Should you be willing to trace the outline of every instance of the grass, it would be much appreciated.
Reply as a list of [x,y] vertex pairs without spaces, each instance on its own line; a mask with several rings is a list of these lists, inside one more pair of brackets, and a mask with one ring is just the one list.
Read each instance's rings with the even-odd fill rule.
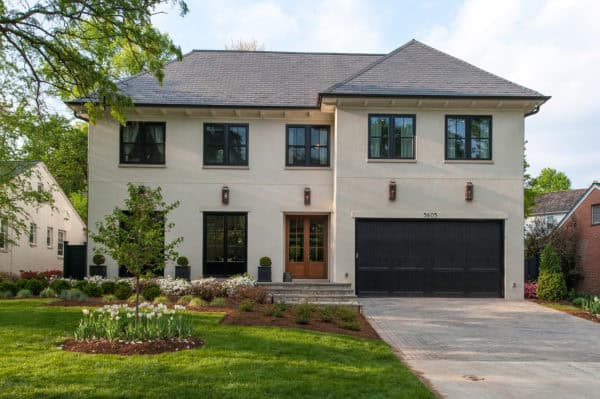
[[539,300],[541,301],[537,301],[537,303],[543,306],[557,310],[565,312],[580,311],[582,311],[582,309],[574,305],[569,303],[557,302],[549,302],[543,301]]
[[194,398],[294,398],[307,397],[332,398],[434,398],[433,394],[397,359],[384,342],[292,329],[228,326],[218,324],[223,314],[214,312],[194,315],[195,333],[207,343],[203,348],[159,355],[141,356],[94,355],[65,352],[55,347],[63,340],[70,337],[81,316],[80,308],[69,308],[44,306],[49,300],[0,300],[0,344],[2,348],[0,366],[0,398]]

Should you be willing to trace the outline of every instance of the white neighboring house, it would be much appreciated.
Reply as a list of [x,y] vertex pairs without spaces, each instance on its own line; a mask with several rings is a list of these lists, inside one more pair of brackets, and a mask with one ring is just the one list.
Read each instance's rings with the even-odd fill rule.
[[[360,54],[247,51],[192,51],[180,61],[167,64],[162,87],[150,74],[140,74],[121,82],[121,89],[135,104],[127,113],[126,127],[106,117],[89,126],[89,223],[91,227],[125,200],[128,182],[162,188],[166,202],[182,201],[169,217],[176,227],[166,238],[185,237],[179,252],[189,258],[192,278],[229,275],[244,272],[256,276],[260,256],[272,257],[272,281],[281,282],[284,271],[292,274],[295,281],[308,279],[350,284],[358,296],[488,296],[523,300],[523,150],[525,117],[536,113],[549,97],[501,78],[414,40],[387,54]],[[86,118],[85,98],[67,103],[80,117]],[[108,276],[119,275],[119,266],[107,258]],[[88,264],[93,254],[94,242],[88,244]],[[174,275],[174,264],[168,264],[164,274]]]
[[9,232],[5,220],[0,221],[0,272],[5,272],[18,274],[21,270],[28,271],[44,271],[54,269],[62,270],[63,266],[64,242],[67,241],[72,244],[80,244],[86,242],[85,224],[69,200],[43,162],[23,162],[21,167],[17,168],[19,175],[29,171],[26,178],[32,188],[40,190],[48,190],[52,192],[54,204],[45,204],[38,207],[28,205],[24,208],[30,216],[28,233],[21,235],[16,244],[9,244],[4,238]]

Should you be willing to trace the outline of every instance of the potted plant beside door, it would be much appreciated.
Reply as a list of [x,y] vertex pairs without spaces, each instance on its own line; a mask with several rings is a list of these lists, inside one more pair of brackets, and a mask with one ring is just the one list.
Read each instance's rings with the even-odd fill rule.
[[102,254],[97,254],[93,256],[92,260],[94,264],[90,266],[90,275],[93,276],[101,276],[102,278],[106,278],[107,276],[107,267],[105,264],[105,258]]
[[272,263],[270,258],[266,256],[259,258],[258,277],[258,282],[271,282],[271,267]]
[[175,277],[178,278],[185,279],[189,281],[190,280],[191,272],[190,274],[191,267],[190,269],[188,258],[184,256],[179,256],[176,261],[177,265],[175,267]]

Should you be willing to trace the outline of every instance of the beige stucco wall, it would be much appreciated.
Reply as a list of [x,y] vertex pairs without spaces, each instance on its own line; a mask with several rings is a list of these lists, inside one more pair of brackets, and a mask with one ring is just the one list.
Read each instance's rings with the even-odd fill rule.
[[[524,122],[522,112],[479,109],[432,109],[428,110],[405,108],[338,108],[336,112],[335,147],[336,156],[334,165],[335,175],[333,229],[335,238],[334,281],[354,281],[355,256],[354,223],[357,217],[411,218],[417,219],[424,218],[426,212],[437,213],[438,219],[500,219],[505,221],[505,293],[506,299],[523,299],[523,194],[522,183]],[[372,163],[367,160],[368,113],[399,113],[416,114],[416,162],[396,162]],[[492,115],[493,143],[492,162],[472,163],[449,163],[444,160],[444,128],[446,114],[472,115],[477,114]],[[464,188],[467,181],[474,182],[474,199],[471,203],[464,200]],[[388,201],[388,186],[390,179],[397,183],[397,200],[393,202]]]
[[[167,201],[180,200],[182,205],[171,214],[176,227],[169,237],[184,236],[184,241],[178,251],[189,258],[194,279],[202,274],[202,211],[248,211],[248,271],[255,276],[259,257],[270,256],[273,261],[273,280],[281,281],[284,264],[284,214],[297,212],[330,213],[329,280],[354,283],[354,219],[358,217],[423,218],[425,212],[436,212],[439,218],[459,218],[502,219],[505,223],[505,294],[508,299],[522,299],[523,231],[522,183],[524,118],[522,111],[506,111],[496,108],[404,108],[338,107],[331,113],[311,112],[302,117],[291,117],[284,112],[278,117],[244,117],[191,116],[186,113],[168,109],[153,115],[129,114],[129,120],[166,121],[166,167],[119,167],[118,123],[102,120],[90,128],[90,195],[89,218],[91,227],[124,199],[128,182],[162,187]],[[410,163],[372,163],[367,160],[367,117],[368,113],[416,113],[417,160]],[[482,163],[448,163],[444,161],[444,118],[446,114],[484,114],[493,116],[493,161]],[[207,169],[202,166],[203,122],[241,122],[249,124],[249,167],[245,169]],[[331,169],[290,169],[285,167],[285,127],[287,123],[331,124]],[[467,180],[475,184],[475,200],[469,203],[464,200],[464,185]],[[397,201],[388,202],[387,186],[390,179],[396,180],[398,190]],[[229,186],[231,196],[230,205],[221,205],[220,192],[222,185]],[[312,189],[312,205],[303,205],[303,189],[308,186]],[[109,276],[117,275],[117,266],[109,260]],[[94,244],[90,241],[88,258],[91,259]],[[174,274],[172,265],[167,265],[166,274]]]
[[[130,115],[128,120],[152,120],[166,121],[166,167],[135,167],[119,166],[119,127],[117,123],[103,120],[90,127],[90,163],[89,224],[91,228],[125,198],[127,182],[162,187],[166,202],[181,201],[180,206],[172,212],[170,219],[176,228],[167,234],[167,240],[179,236],[185,237],[178,249],[179,253],[188,257],[191,267],[192,278],[199,278],[202,274],[203,211],[248,212],[248,272],[256,277],[259,257],[268,255],[273,260],[272,273],[274,281],[281,281],[284,267],[284,227],[285,213],[310,212],[330,213],[332,204],[332,172],[330,168],[285,168],[285,127],[287,123],[332,124],[333,115],[316,113],[302,118],[202,118],[177,115]],[[245,168],[204,168],[202,159],[203,147],[203,126],[204,122],[241,122],[249,124],[249,166]],[[228,205],[221,204],[221,188],[225,185],[230,189],[230,201]],[[311,206],[305,206],[303,202],[304,187],[311,187]],[[115,276],[119,273],[116,265],[110,258],[107,262],[109,276]],[[165,274],[174,276],[174,264],[166,266]],[[94,243],[90,241],[88,259],[93,256]]]
[[[33,189],[37,188],[38,182],[42,182],[45,190],[51,190],[53,197],[53,205],[48,204],[39,207],[23,206],[29,215],[31,221],[37,224],[37,245],[30,245],[28,233],[22,235],[17,241],[17,245],[8,245],[5,251],[0,249],[0,272],[17,273],[21,270],[44,271],[54,269],[63,270],[63,258],[57,254],[58,230],[64,230],[66,234],[66,241],[76,245],[86,241],[85,226],[73,207],[43,164],[38,163],[28,178],[29,183]],[[51,247],[47,247],[47,227],[53,227],[53,237]]]

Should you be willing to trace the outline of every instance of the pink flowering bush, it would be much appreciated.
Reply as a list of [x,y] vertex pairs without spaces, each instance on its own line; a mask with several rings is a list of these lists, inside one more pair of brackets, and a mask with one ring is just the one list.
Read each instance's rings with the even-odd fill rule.
[[537,282],[526,282],[524,286],[524,297],[527,299],[536,299],[537,297]]

